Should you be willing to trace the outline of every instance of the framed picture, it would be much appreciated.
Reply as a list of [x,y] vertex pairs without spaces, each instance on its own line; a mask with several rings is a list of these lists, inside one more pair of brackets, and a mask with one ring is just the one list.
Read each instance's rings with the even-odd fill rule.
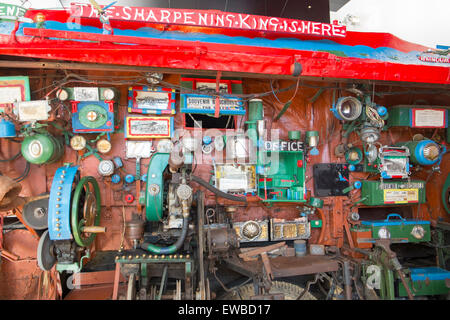
[[125,139],[140,139],[163,138],[170,138],[172,134],[173,130],[173,117],[161,117],[127,116],[125,119]]
[[15,77],[0,77],[0,107],[4,108],[16,102],[30,101],[30,93],[29,78],[26,76],[17,76]]
[[138,87],[130,87],[128,97],[128,112],[132,113],[151,114],[175,114],[175,90],[171,89],[159,88],[161,87],[153,88],[142,86]]

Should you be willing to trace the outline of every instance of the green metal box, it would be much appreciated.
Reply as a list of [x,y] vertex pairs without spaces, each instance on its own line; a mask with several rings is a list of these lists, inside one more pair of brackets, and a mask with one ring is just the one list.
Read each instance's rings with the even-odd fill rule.
[[[438,295],[444,295],[449,293],[450,289],[446,285],[445,281],[450,278],[450,272],[440,268],[434,267],[424,267],[422,268],[410,268],[410,277],[406,279],[408,285],[411,291],[415,296]],[[399,288],[399,297],[406,297],[407,293],[404,287],[400,283]]]
[[388,238],[393,239],[400,239],[398,238],[406,239],[410,242],[425,242],[430,241],[431,237],[430,226],[430,222],[421,220],[408,220],[403,218],[399,215],[394,213],[395,214],[389,214],[385,220],[371,221],[361,221],[361,225],[370,227],[372,231],[372,239],[384,239]]
[[389,180],[389,182],[372,181],[362,180],[361,197],[363,205],[371,206],[409,204],[414,204],[423,203],[426,201],[425,196],[425,182],[421,180],[412,180],[409,182],[405,180]]

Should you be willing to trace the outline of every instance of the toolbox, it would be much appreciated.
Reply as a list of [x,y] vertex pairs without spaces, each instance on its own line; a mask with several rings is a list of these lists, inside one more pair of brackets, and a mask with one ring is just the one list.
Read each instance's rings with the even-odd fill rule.
[[431,237],[430,232],[430,221],[414,220],[409,220],[402,218],[399,214],[393,213],[394,214],[389,214],[385,220],[371,221],[361,221],[361,225],[370,227],[372,232],[372,238],[375,239],[389,238],[396,239],[401,238],[406,239],[410,242],[425,242],[430,241]]
[[[440,268],[436,267],[424,267],[420,268],[410,268],[410,276],[407,280],[408,285],[412,292],[415,296],[434,295],[448,294],[450,290],[446,285],[446,279],[450,279],[450,272]],[[399,296],[404,297],[408,295],[403,285],[399,285]]]

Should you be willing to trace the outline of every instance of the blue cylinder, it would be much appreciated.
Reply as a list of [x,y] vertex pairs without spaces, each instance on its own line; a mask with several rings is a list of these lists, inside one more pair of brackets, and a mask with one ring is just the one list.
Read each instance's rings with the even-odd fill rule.
[[212,142],[212,138],[209,136],[204,136],[203,139],[203,143],[206,145],[208,145]]
[[355,181],[353,185],[355,189],[360,189],[362,185],[363,184],[359,181]]
[[351,172],[355,171],[356,168],[355,165],[351,164],[348,166],[349,171]]
[[295,256],[299,257],[307,255],[306,254],[306,241],[304,240],[295,240],[294,242]]
[[148,176],[149,175],[145,174],[141,176],[141,181],[146,182],[147,182],[147,178]]
[[125,181],[128,183],[133,183],[135,181],[135,177],[133,175],[129,174],[125,176]]
[[114,184],[118,184],[121,180],[120,176],[118,174],[114,174],[111,178],[111,180]]
[[10,121],[5,119],[0,119],[0,138],[3,138],[16,137],[16,132],[14,124]]

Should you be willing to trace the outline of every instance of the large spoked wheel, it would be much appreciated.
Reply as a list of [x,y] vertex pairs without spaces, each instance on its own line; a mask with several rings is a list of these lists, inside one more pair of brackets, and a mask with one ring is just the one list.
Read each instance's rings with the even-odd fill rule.
[[86,227],[98,226],[100,222],[101,200],[100,190],[97,182],[94,177],[89,176],[81,179],[74,190],[71,209],[71,223],[72,233],[77,244],[82,247],[88,247],[95,238],[96,234],[87,232],[84,231]]

